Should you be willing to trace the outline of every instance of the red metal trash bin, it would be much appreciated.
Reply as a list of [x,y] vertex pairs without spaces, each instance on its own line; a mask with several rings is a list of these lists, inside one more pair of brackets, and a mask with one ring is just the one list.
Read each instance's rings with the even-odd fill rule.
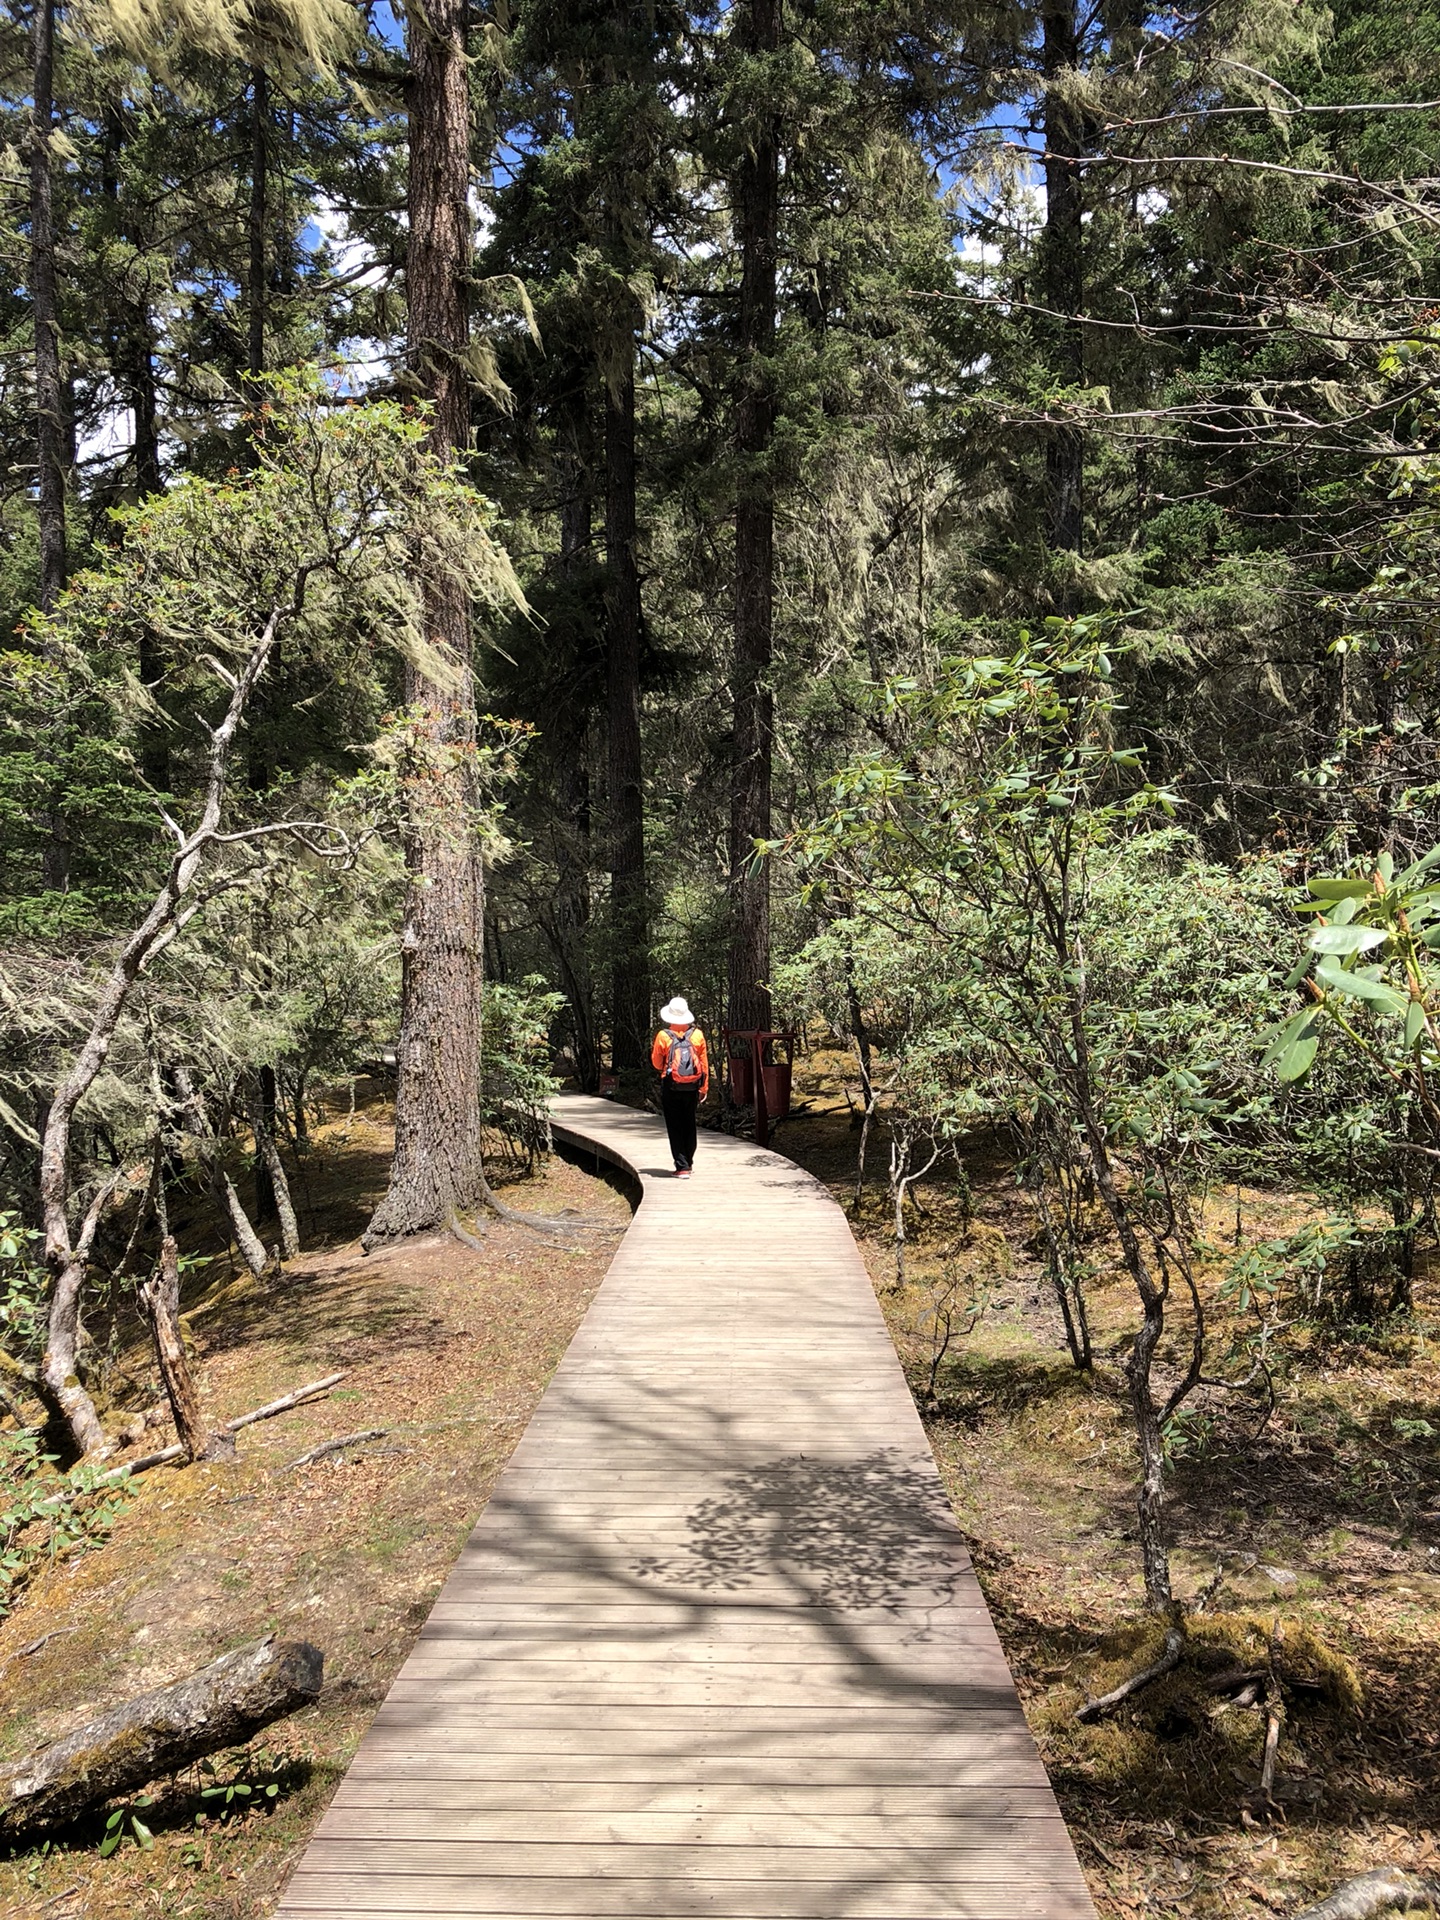
[[[755,1105],[757,1143],[768,1145],[770,1121],[786,1117],[790,1111],[793,1074],[794,1034],[775,1030],[736,1030],[721,1028],[726,1051],[731,1104],[738,1106]],[[784,1049],[784,1058],[774,1058],[777,1047]]]

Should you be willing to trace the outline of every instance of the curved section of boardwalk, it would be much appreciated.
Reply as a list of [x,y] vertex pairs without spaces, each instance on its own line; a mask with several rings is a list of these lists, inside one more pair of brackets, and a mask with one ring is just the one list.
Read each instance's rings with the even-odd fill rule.
[[645,1198],[602,1286],[285,1895],[282,1917],[713,1916],[715,1920],[993,1920],[1094,1920],[1086,1890],[847,1222],[821,1186],[779,1154],[704,1134],[693,1180],[673,1181],[659,1122],[599,1100],[565,1096],[555,1104],[557,1131],[638,1172]]

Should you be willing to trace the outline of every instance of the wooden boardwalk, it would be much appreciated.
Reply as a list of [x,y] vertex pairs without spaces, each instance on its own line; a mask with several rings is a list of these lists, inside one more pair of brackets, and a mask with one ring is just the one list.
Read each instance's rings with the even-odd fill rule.
[[673,1181],[659,1121],[598,1100],[565,1096],[556,1103],[557,1130],[640,1173],[645,1197],[607,1276],[285,1894],[285,1920],[485,1916],[712,1916],[714,1920],[1094,1920],[1087,1892],[870,1285],[844,1218],[821,1185],[778,1154],[703,1133],[694,1179]]

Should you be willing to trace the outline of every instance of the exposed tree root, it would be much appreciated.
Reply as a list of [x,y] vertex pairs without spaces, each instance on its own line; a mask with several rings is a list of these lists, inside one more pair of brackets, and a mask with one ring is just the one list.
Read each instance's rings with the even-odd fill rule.
[[456,1212],[452,1209],[447,1218],[447,1228],[451,1235],[459,1242],[474,1251],[483,1252],[488,1250],[481,1236],[485,1231],[484,1223],[477,1222],[475,1230],[468,1228],[460,1221]]
[[1082,1723],[1093,1723],[1178,1665],[1186,1645],[1185,1635],[1177,1625],[1167,1631],[1163,1652],[1156,1662],[1132,1676],[1102,1696],[1085,1702],[1076,1714],[1076,1720]]
[[1426,1908],[1440,1908],[1440,1877],[1386,1868],[1365,1873],[1345,1883],[1321,1901],[1305,1909],[1295,1920],[1368,1920],[1387,1912],[1404,1912]]
[[509,1223],[548,1233],[566,1233],[581,1229],[613,1229],[616,1223],[600,1217],[569,1214],[554,1216],[537,1215],[511,1208],[496,1196],[482,1170],[478,1179],[483,1202],[501,1219]]

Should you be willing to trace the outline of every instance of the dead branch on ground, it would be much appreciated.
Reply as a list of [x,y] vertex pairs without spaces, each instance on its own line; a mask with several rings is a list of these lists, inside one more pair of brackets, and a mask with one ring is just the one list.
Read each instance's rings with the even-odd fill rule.
[[1373,1916],[1392,1911],[1405,1912],[1420,1908],[1440,1908],[1440,1876],[1414,1874],[1400,1869],[1384,1868],[1363,1874],[1345,1883],[1321,1901],[1305,1909],[1295,1920],[1373,1920]]
[[[250,1425],[291,1410],[329,1390],[347,1376],[343,1370],[311,1383],[259,1408],[223,1423],[217,1431],[232,1434]],[[115,1468],[103,1478],[105,1482],[136,1475],[157,1466],[171,1463],[185,1457],[188,1449],[182,1444],[176,1444]]]
[[286,1471],[292,1471],[330,1455],[337,1454],[352,1446],[386,1437],[389,1429],[369,1429],[357,1431],[322,1443],[289,1462]]

